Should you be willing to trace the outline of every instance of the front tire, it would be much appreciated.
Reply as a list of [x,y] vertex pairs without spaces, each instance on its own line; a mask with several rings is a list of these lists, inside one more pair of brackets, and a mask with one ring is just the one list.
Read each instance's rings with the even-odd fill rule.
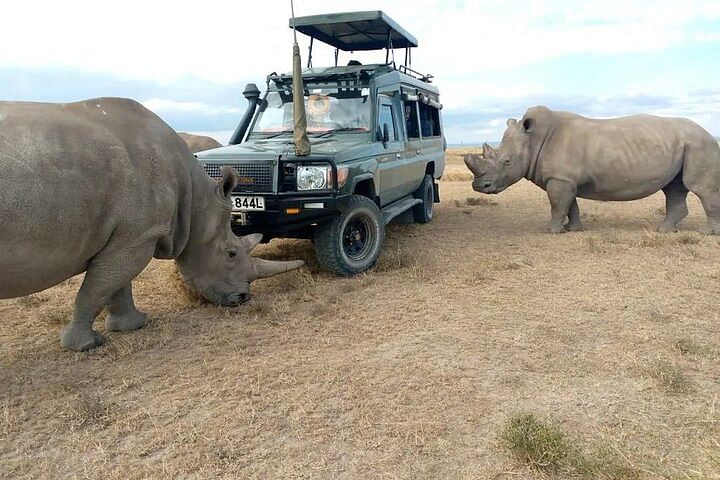
[[416,223],[429,223],[433,217],[434,195],[434,186],[433,177],[426,173],[419,188],[415,192],[413,196],[422,200],[423,203],[413,206],[413,216]]
[[321,268],[341,276],[352,276],[373,267],[376,263],[383,244],[385,233],[385,225],[380,211],[376,204],[369,199],[359,195],[350,195],[347,200],[346,208],[342,214],[317,228],[314,237],[316,255]]

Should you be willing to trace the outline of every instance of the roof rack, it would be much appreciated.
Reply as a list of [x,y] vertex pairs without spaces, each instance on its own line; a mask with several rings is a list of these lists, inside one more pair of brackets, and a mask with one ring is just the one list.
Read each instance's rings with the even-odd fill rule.
[[[338,63],[339,51],[355,51],[386,50],[385,64],[394,65],[394,48],[405,48],[405,65],[412,65],[411,48],[419,46],[417,39],[400,26],[382,11],[362,11],[309,16],[294,18],[294,25],[296,30],[310,37],[310,43],[307,66],[312,68],[312,57],[313,43],[315,39],[335,47],[335,67]],[[293,28],[293,19],[289,20],[289,26]],[[392,51],[392,60],[390,56]]]
[[[295,26],[298,31],[343,51],[355,51],[378,50],[389,48],[409,48],[418,46],[417,40],[382,11],[364,11],[308,16],[295,18]],[[289,25],[292,29],[292,18]]]

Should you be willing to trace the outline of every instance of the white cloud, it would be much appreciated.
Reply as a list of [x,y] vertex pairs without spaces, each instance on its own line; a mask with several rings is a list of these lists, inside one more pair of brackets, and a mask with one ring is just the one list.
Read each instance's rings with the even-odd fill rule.
[[[290,7],[284,3],[270,7],[264,4],[221,0],[162,2],[131,0],[98,2],[94,0],[40,0],[27,2],[13,1],[3,7],[4,26],[0,31],[0,65],[73,67],[89,71],[111,73],[125,77],[168,81],[190,76],[221,83],[262,78],[272,70],[289,70],[291,33],[287,25]],[[715,41],[718,32],[694,31],[696,21],[720,18],[720,2],[704,0],[683,3],[667,0],[584,2],[569,1],[539,2],[531,0],[467,2],[462,8],[445,1],[423,2],[397,0],[389,4],[369,5],[366,0],[345,0],[341,6],[330,0],[296,1],[297,15],[382,8],[418,38],[421,46],[414,54],[415,63],[420,69],[441,72],[443,77],[479,75],[488,70],[511,68],[565,55],[590,52],[606,54],[652,50],[689,42]],[[316,54],[316,64],[331,63],[331,48],[318,48]],[[385,58],[377,52],[372,58]]]
[[[499,139],[506,116],[519,116],[526,107],[568,93],[550,81],[519,74],[527,67],[571,55],[588,54],[607,56],[625,53],[647,53],[685,46],[702,48],[704,43],[720,42],[720,32],[711,28],[720,20],[720,0],[702,0],[680,3],[675,0],[538,1],[534,0],[457,2],[400,0],[370,4],[365,0],[295,0],[297,15],[376,9],[382,9],[418,38],[421,46],[413,52],[413,67],[436,74],[446,118],[459,114],[475,115],[486,123],[446,123],[449,141]],[[10,1],[3,5],[3,26],[0,32],[0,66],[91,72],[162,85],[148,94],[137,94],[146,106],[179,124],[190,125],[187,119],[200,118],[191,125],[209,130],[229,128],[240,116],[246,104],[242,99],[201,94],[250,81],[261,84],[268,72],[290,70],[292,33],[288,27],[289,5],[284,2],[272,5],[224,0],[153,2],[145,0],[63,0]],[[629,79],[603,90],[585,91],[580,84],[574,92],[583,94],[574,105],[581,111],[583,101],[605,102],[600,93],[618,99],[622,95],[674,94],[677,98],[670,106],[658,107],[654,113],[681,114],[697,119],[720,133],[720,115],[705,102],[691,99],[688,92],[712,86],[712,79],[679,75],[671,69],[658,72],[653,82]],[[314,51],[314,65],[333,64],[333,49],[319,44]],[[626,99],[616,101],[614,115],[653,107]],[[351,54],[364,62],[385,60],[381,52]],[[307,39],[301,35],[302,56],[306,61]],[[342,64],[352,55],[342,53]]]
[[244,111],[242,109],[233,107],[213,106],[200,102],[186,102],[160,98],[153,98],[141,102],[145,107],[159,114],[170,113],[182,113],[200,115],[238,114]]

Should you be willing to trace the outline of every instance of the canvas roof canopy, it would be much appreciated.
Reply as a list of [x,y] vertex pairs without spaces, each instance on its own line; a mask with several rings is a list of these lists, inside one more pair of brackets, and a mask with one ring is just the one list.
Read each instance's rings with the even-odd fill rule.
[[[382,11],[364,11],[360,12],[337,13],[301,17],[295,18],[295,28],[300,32],[343,51],[381,50],[387,48],[406,48],[419,46],[417,40]],[[294,21],[290,18],[290,28]]]

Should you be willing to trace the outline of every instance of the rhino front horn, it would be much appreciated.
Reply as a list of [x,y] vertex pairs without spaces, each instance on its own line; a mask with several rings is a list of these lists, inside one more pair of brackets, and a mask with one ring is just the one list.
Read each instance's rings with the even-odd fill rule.
[[253,280],[266,278],[293,270],[302,266],[306,263],[302,260],[290,261],[274,261],[257,258],[253,258],[252,261],[253,262],[254,276]]

